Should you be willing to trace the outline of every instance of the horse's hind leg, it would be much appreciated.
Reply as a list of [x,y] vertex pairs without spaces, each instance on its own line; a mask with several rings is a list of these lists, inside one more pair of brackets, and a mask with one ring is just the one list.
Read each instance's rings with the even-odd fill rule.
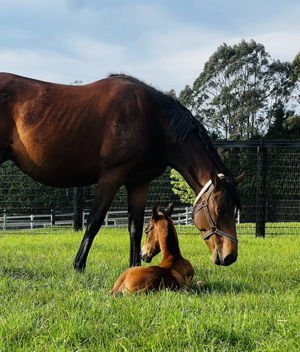
[[86,230],[84,236],[77,254],[73,264],[75,270],[80,271],[84,271],[86,264],[87,257],[93,241],[101,226],[111,203],[120,185],[119,183],[106,182],[99,181],[96,191],[96,197],[93,204],[91,211],[89,215]]
[[143,230],[144,216],[145,204],[147,199],[150,183],[145,184],[136,186],[126,186],[128,198],[128,228],[130,236],[130,266],[141,266],[141,242]]

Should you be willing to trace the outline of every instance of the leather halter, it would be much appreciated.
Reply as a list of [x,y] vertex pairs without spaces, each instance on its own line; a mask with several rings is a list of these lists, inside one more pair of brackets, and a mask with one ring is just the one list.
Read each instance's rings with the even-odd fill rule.
[[[209,211],[208,205],[209,199],[215,186],[213,184],[211,180],[209,180],[199,193],[196,198],[193,206],[192,217],[194,218],[195,214],[203,208],[204,208],[205,213],[208,221],[211,227],[211,229],[206,231],[202,236],[204,240],[208,240],[209,238],[215,234],[218,235],[225,237],[236,243],[238,243],[238,239],[229,234],[226,233],[217,228],[217,227],[212,218]],[[196,206],[197,203],[201,197],[206,191],[208,193],[207,194],[205,198],[200,204]],[[225,178],[224,174],[218,174],[219,179],[220,178]]]

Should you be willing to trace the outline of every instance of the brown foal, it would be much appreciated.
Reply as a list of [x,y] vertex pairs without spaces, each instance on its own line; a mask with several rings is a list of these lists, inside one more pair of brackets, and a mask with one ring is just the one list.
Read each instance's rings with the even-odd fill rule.
[[170,204],[166,211],[158,211],[157,206],[153,206],[152,213],[152,217],[146,229],[147,237],[141,253],[143,261],[150,262],[153,257],[161,251],[162,253],[162,261],[158,266],[140,267],[133,267],[128,269],[120,275],[112,290],[113,295],[128,293],[146,292],[151,290],[156,291],[166,288],[173,290],[178,290],[191,283],[194,274],[194,270],[190,262],[182,256],[179,246],[177,233],[173,222],[171,216],[173,209],[173,204]]

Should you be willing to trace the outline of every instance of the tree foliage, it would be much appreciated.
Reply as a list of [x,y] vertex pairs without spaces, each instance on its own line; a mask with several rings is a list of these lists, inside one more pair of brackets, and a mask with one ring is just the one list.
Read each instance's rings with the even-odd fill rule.
[[195,194],[194,192],[189,186],[181,175],[180,173],[173,169],[171,171],[171,176],[170,174],[172,189],[175,194],[179,196],[180,200],[182,203],[186,203],[190,205],[194,202],[195,198]]
[[300,80],[300,51],[296,56],[294,60],[293,59],[292,67],[292,71],[290,76],[293,83],[299,82]]
[[238,44],[231,46],[225,44],[221,45],[204,66],[204,70],[195,81],[192,88],[188,86],[181,92],[179,98],[207,128],[209,132],[223,139],[249,139],[266,133],[272,121],[272,110],[280,100],[286,102],[292,89],[290,77],[291,71],[291,64],[278,61],[272,61],[270,56],[266,51],[263,45],[252,40],[248,43],[244,40]]
[[300,104],[300,51],[296,56],[292,63],[292,68],[290,76],[290,78],[294,86],[294,92],[293,96],[297,104]]

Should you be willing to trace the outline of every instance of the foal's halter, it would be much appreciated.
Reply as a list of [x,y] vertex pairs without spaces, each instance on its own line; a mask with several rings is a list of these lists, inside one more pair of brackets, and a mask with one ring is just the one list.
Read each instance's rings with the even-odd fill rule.
[[[225,237],[236,243],[238,243],[238,239],[218,229],[211,216],[209,211],[208,204],[209,199],[215,186],[213,184],[211,180],[209,180],[199,193],[196,198],[193,206],[192,217],[194,218],[195,214],[203,208],[204,208],[205,213],[208,221],[211,227],[211,229],[206,231],[203,235],[202,234],[204,240],[208,240],[209,238],[215,234],[218,235]],[[197,204],[197,203],[201,197],[206,191],[208,193],[207,194],[204,200],[198,205]],[[225,178],[224,174],[218,174],[219,179],[220,178]]]

